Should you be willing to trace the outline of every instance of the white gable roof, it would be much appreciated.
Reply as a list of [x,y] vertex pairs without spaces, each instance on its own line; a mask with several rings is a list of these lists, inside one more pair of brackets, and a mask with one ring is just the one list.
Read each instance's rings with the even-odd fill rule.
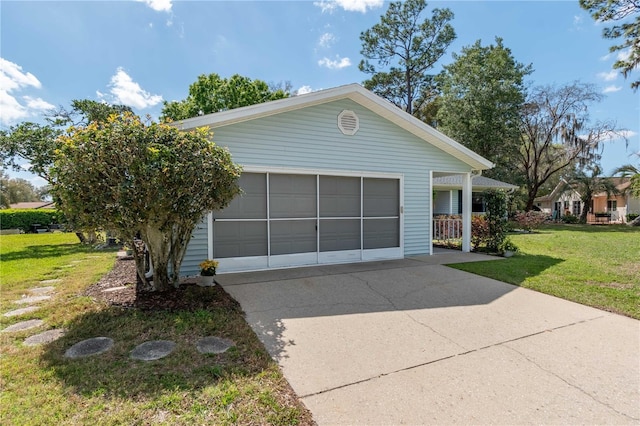
[[176,125],[185,130],[207,126],[213,129],[220,127],[326,103],[344,99],[349,99],[361,105],[425,141],[457,158],[470,166],[475,170],[482,170],[492,168],[493,163],[404,111],[382,98],[369,91],[358,84],[352,84],[269,102],[201,116],[179,121]]

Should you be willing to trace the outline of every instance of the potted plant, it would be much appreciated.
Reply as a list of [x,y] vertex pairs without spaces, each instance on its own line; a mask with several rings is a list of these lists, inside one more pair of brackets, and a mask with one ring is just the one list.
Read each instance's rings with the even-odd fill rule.
[[508,238],[506,238],[499,247],[499,249],[504,257],[511,257],[518,251],[518,247]]
[[200,286],[210,286],[214,285],[214,278],[219,262],[214,260],[207,259],[199,264],[200,268]]

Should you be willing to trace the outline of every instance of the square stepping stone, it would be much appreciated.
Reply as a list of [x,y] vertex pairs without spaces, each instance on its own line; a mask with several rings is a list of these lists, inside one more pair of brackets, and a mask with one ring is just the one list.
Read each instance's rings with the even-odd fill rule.
[[196,347],[199,352],[205,354],[218,354],[226,352],[230,348],[236,344],[232,340],[213,336],[203,338],[196,343]]
[[73,359],[96,355],[106,352],[112,347],[114,343],[113,339],[106,337],[95,337],[78,342],[72,346],[65,352],[64,356]]
[[28,337],[23,343],[24,345],[29,346],[35,346],[52,342],[60,338],[65,334],[65,330],[61,329],[53,329]]
[[160,359],[170,354],[174,349],[176,344],[174,342],[166,340],[157,340],[155,341],[150,341],[140,344],[130,352],[130,358],[145,361],[150,361]]
[[40,309],[40,307],[36,306],[28,306],[30,307],[21,308],[10,311],[2,315],[5,317],[10,317],[22,315],[29,313],[34,312]]
[[44,324],[44,321],[39,319],[31,319],[33,320],[22,321],[7,327],[1,331],[4,332],[15,332],[27,330],[34,328],[39,327]]
[[25,304],[38,303],[47,300],[51,299],[51,296],[47,295],[44,295],[40,296],[36,296],[24,297],[18,300],[14,301],[15,304]]

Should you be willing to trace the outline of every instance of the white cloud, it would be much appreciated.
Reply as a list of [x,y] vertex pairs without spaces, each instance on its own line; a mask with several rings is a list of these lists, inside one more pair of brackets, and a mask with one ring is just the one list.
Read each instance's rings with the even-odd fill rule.
[[381,7],[383,4],[383,0],[321,0],[314,2],[314,5],[321,8],[322,12],[327,12],[332,13],[336,8],[340,7],[346,11],[366,13],[368,9],[373,9]]
[[122,104],[140,109],[148,108],[162,102],[163,99],[161,95],[153,95],[142,89],[138,83],[134,82],[128,74],[120,67],[119,67],[110,82],[110,92],[114,98],[114,103]]
[[605,81],[612,81],[616,79],[618,75],[618,73],[616,70],[612,70],[608,72],[602,72],[597,74],[597,77]]
[[619,61],[626,61],[630,58],[631,54],[631,48],[618,52],[616,59]]
[[42,87],[41,83],[34,75],[29,72],[23,72],[22,67],[1,57],[0,60],[0,123],[7,125],[12,124],[19,120],[30,116],[37,112],[55,107],[40,98],[33,98],[29,96],[22,96],[27,105],[21,104],[12,93],[30,87],[38,89]]
[[600,141],[613,141],[623,139],[629,139],[637,135],[637,133],[631,130],[625,130],[611,131],[607,131],[600,135]]
[[326,57],[318,61],[318,66],[323,66],[330,69],[342,69],[351,66],[351,60],[348,58],[342,58],[340,59],[337,55],[336,60],[332,60]]
[[336,41],[336,38],[334,34],[327,32],[320,36],[318,43],[319,46],[323,48],[328,48],[332,46]]
[[316,91],[310,87],[312,86],[307,85],[303,85],[296,91],[296,95],[303,95],[309,93]]
[[612,93],[620,91],[623,88],[620,86],[610,85],[604,88],[602,93]]
[[27,108],[35,110],[45,111],[50,110],[55,108],[55,106],[45,101],[41,98],[33,98],[29,96],[23,96],[23,98],[26,102]]
[[172,8],[172,0],[135,0],[139,2],[144,2],[147,6],[156,11],[161,12],[170,12]]

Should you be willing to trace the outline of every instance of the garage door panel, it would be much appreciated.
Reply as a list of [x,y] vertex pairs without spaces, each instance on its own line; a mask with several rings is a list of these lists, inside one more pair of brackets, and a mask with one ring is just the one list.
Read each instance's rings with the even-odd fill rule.
[[361,207],[361,198],[360,194],[361,188],[360,177],[325,176],[320,176],[320,182],[319,186],[320,194],[320,217],[360,217]]
[[243,192],[242,194],[238,196],[222,211],[215,211],[213,214],[216,219],[267,219],[266,174],[250,173],[243,173],[240,178],[238,183]]
[[298,253],[317,252],[317,247],[316,220],[297,220],[293,221],[287,220],[282,221],[271,221],[271,255],[277,255]]
[[395,179],[369,178],[363,179],[363,213],[364,217],[394,217],[399,216],[400,195],[399,180]]
[[270,218],[316,218],[316,205],[317,201],[316,192],[316,176],[312,175],[297,175],[273,174],[269,176],[269,188]]
[[360,231],[360,219],[354,219],[340,220],[338,219],[321,219],[319,232],[320,244],[320,252],[360,249],[361,244]]
[[254,221],[216,221],[214,224],[214,257],[219,258],[256,256],[265,256],[268,254],[267,247],[267,225],[266,221],[252,222]]
[[364,219],[363,224],[363,241],[364,249],[376,249],[383,248],[400,247],[399,219]]

